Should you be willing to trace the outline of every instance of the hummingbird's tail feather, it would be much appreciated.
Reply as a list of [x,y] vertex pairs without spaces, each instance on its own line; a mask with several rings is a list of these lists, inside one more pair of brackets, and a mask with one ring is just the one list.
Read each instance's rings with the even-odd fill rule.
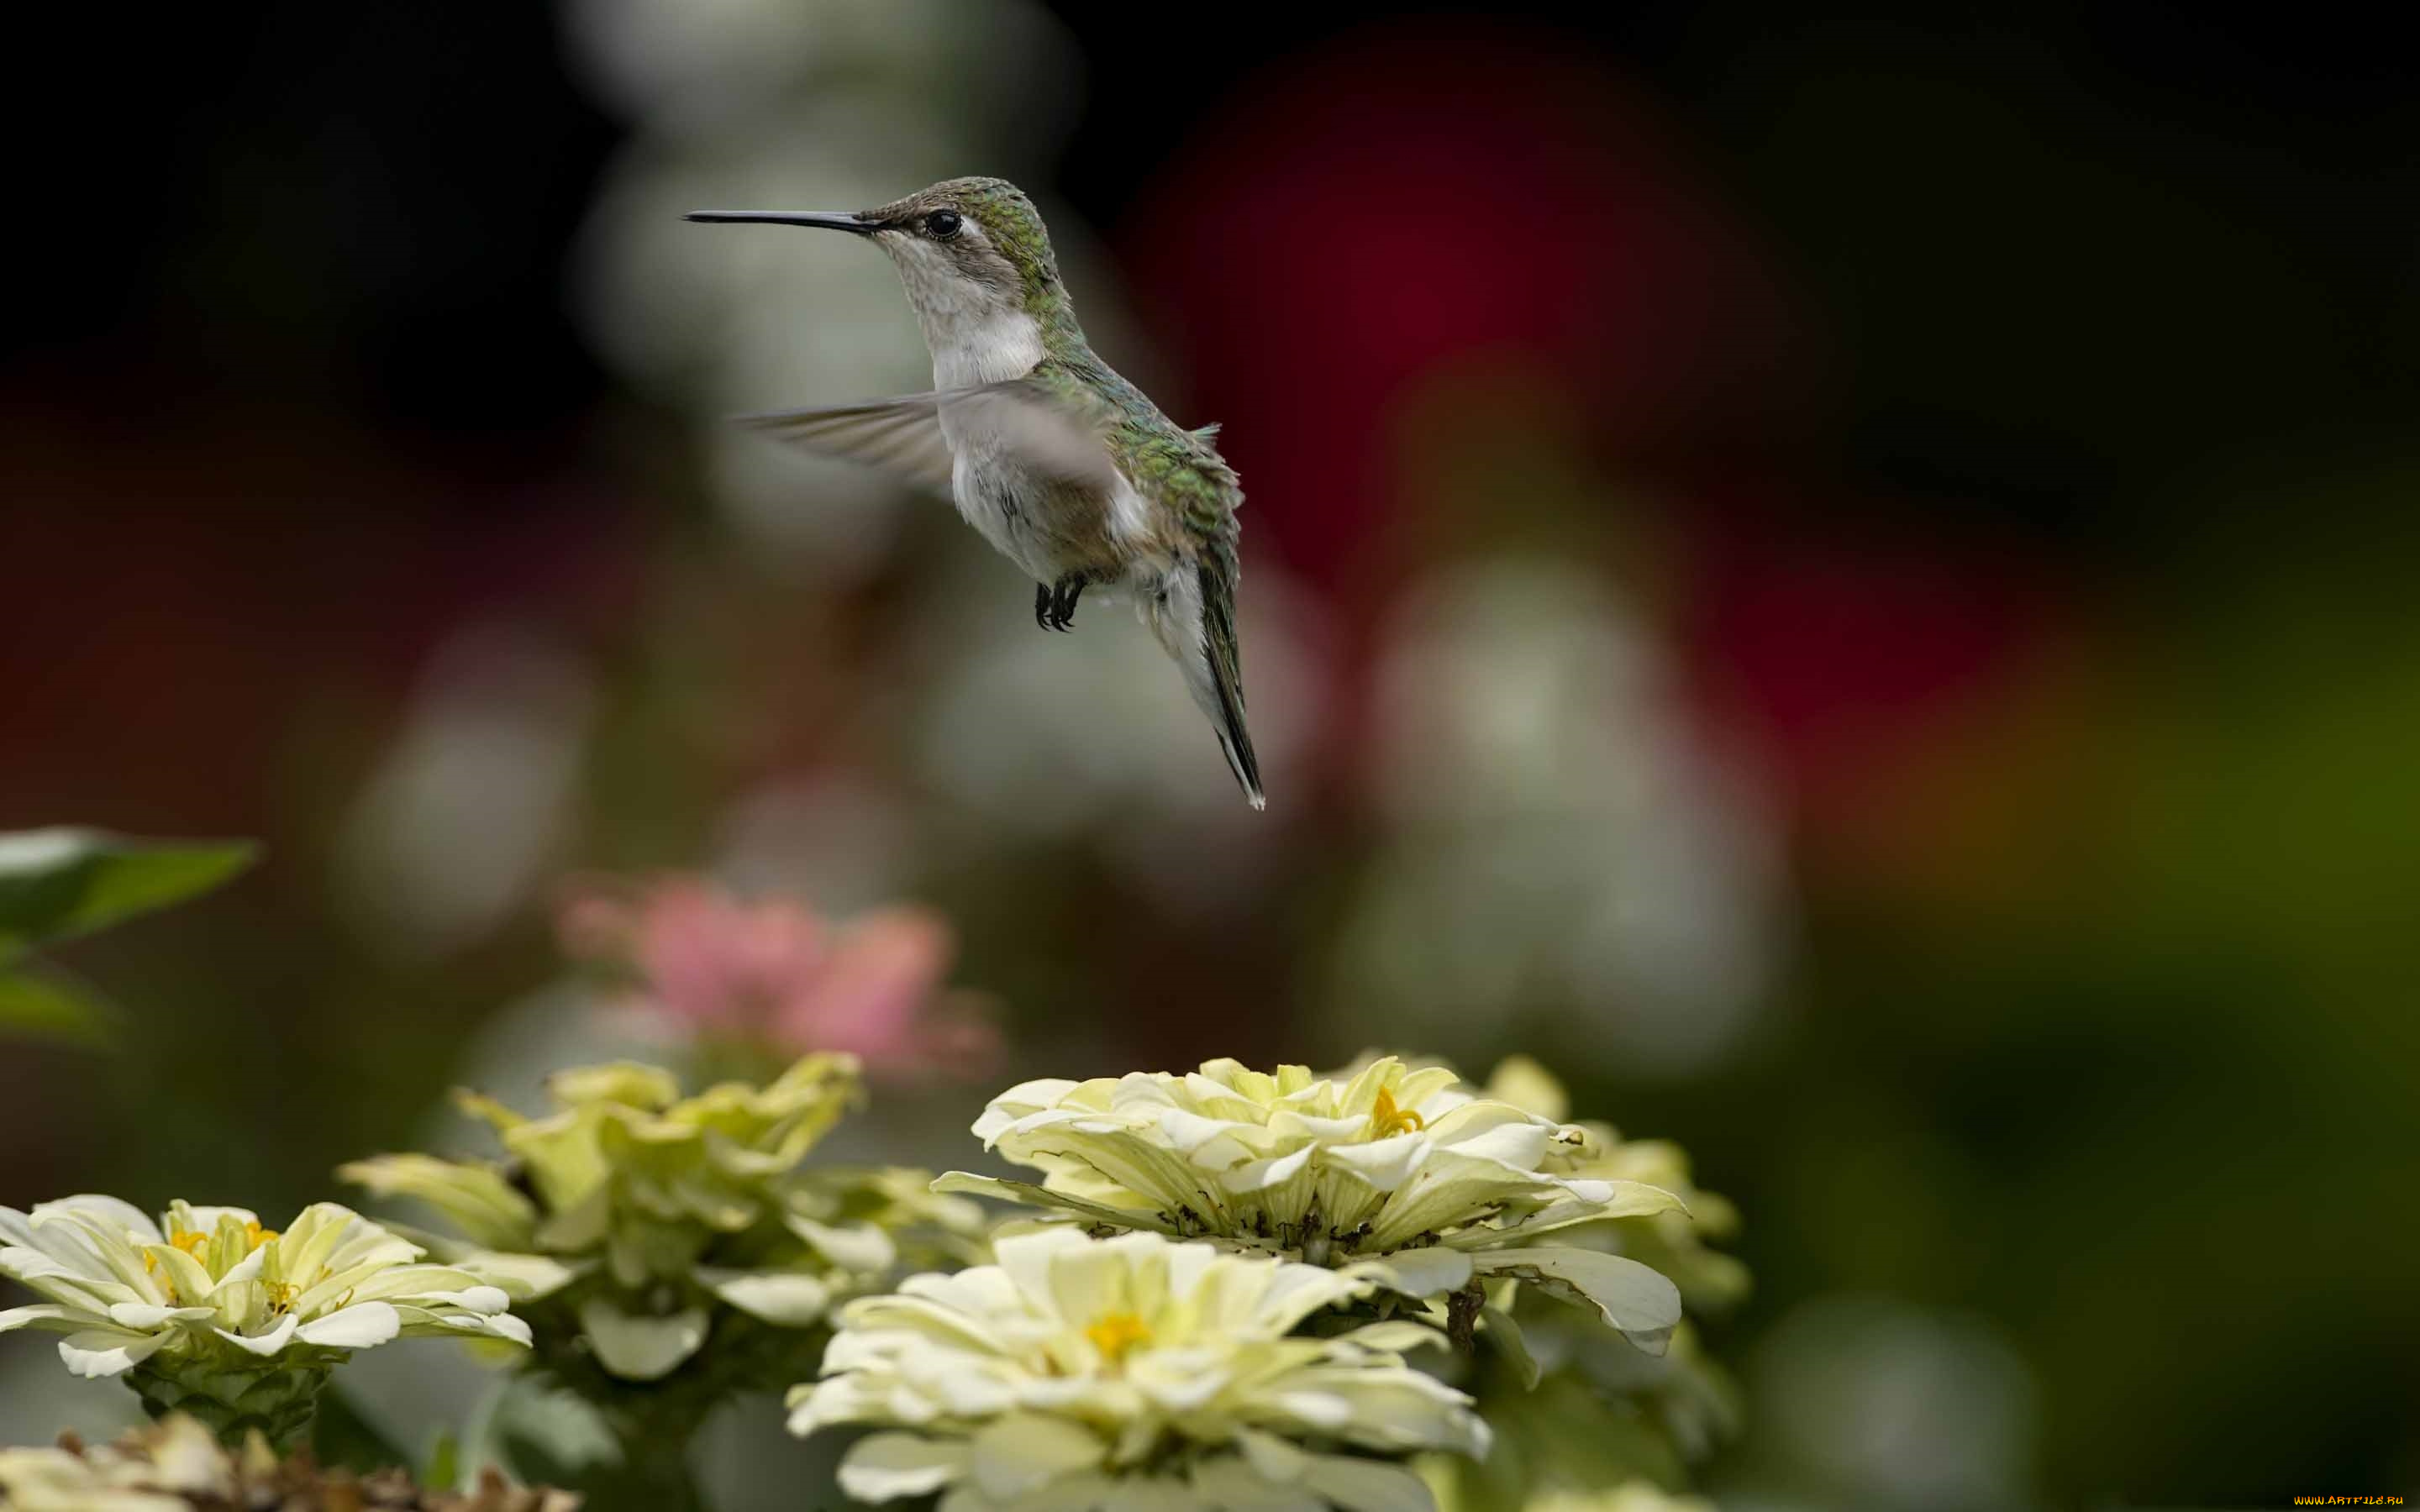
[[1265,802],[1256,758],[1246,720],[1240,671],[1240,650],[1233,622],[1232,583],[1221,580],[1206,563],[1198,571],[1202,606],[1201,643],[1215,692],[1216,710],[1205,708],[1214,720],[1220,747],[1251,808],[1264,810]]
[[1254,752],[1239,717],[1234,724],[1217,733],[1220,748],[1245,794],[1249,806],[1257,812],[1265,810],[1265,795],[1261,787]]
[[1181,560],[1140,604],[1144,616],[1166,651],[1179,665],[1195,703],[1211,721],[1222,753],[1253,810],[1266,806],[1256,757],[1246,721],[1238,644],[1233,617],[1233,578],[1208,562],[1198,565]]

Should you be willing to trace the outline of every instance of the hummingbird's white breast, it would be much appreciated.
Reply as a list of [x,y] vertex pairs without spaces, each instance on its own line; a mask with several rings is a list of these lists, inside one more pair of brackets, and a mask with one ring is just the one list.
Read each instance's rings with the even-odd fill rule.
[[1147,503],[1122,472],[1108,468],[1108,487],[1097,489],[1072,482],[1063,468],[1054,471],[1035,450],[1032,424],[1016,424],[1014,407],[970,403],[941,409],[941,429],[953,456],[952,494],[963,517],[994,547],[1038,582],[1050,584],[1072,573],[1081,573],[1102,588],[1114,591],[1138,562],[1135,552],[1147,532]]
[[929,320],[926,334],[934,363],[937,389],[959,388],[1015,379],[1030,375],[1045,354],[1037,322],[1024,312],[1003,313],[994,311],[974,318]]
[[[970,403],[942,406],[938,418],[953,459],[953,496],[962,515],[992,546],[1039,582],[1054,583],[1069,573],[1083,572],[1105,588],[1115,588],[1125,573],[1105,574],[1105,559],[1123,561],[1148,533],[1147,502],[1121,473],[1102,495],[1081,499],[1068,487],[1063,468],[1055,473],[1036,464],[1032,425],[1018,429],[1015,407]],[[1047,355],[1039,324],[1015,291],[963,274],[939,249],[910,239],[890,247],[933,358],[935,388],[946,392],[1011,381],[1030,375]]]
[[[1108,497],[1087,501],[1094,525],[1070,517],[1066,482],[1034,466],[1032,430],[1002,425],[1016,413],[1006,406],[944,406],[939,414],[942,435],[953,455],[953,496],[962,515],[991,545],[1040,582],[1052,583],[1072,571],[1100,572],[1100,550],[1072,551],[1074,539],[1098,539],[1103,515],[1111,544],[1128,548],[1147,533],[1146,501],[1121,473]],[[943,306],[926,319],[938,391],[1014,380],[1030,374],[1045,356],[1037,326],[1024,312],[954,312]],[[1096,579],[1105,589],[1119,586],[1114,579]]]

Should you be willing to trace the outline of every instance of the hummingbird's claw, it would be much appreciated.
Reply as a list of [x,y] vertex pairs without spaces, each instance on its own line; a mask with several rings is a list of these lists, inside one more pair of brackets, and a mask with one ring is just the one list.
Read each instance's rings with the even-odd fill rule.
[[1050,586],[1037,583],[1035,594],[1035,615],[1037,625],[1047,630],[1066,631],[1070,629],[1076,606],[1088,579],[1081,574],[1068,574]]

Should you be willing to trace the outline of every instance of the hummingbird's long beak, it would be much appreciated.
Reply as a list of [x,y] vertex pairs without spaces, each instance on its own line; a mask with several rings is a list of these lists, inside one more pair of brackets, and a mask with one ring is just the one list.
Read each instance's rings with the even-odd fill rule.
[[827,228],[869,236],[881,228],[880,224],[862,220],[855,213],[800,212],[692,212],[684,218],[690,222],[721,224],[761,224]]

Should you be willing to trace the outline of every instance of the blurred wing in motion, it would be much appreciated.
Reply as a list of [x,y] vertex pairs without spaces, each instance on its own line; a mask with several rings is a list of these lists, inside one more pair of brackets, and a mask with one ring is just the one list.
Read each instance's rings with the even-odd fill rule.
[[1036,472],[1109,493],[1119,485],[1115,468],[1102,437],[1108,417],[1080,413],[1063,396],[1027,378],[835,407],[742,417],[742,424],[806,450],[870,465],[948,496],[952,493],[953,454],[941,424],[945,410],[954,432],[980,432],[1018,454]]
[[740,417],[743,424],[810,452],[863,463],[949,496],[954,460],[939,425],[937,395],[929,393],[842,406]]

